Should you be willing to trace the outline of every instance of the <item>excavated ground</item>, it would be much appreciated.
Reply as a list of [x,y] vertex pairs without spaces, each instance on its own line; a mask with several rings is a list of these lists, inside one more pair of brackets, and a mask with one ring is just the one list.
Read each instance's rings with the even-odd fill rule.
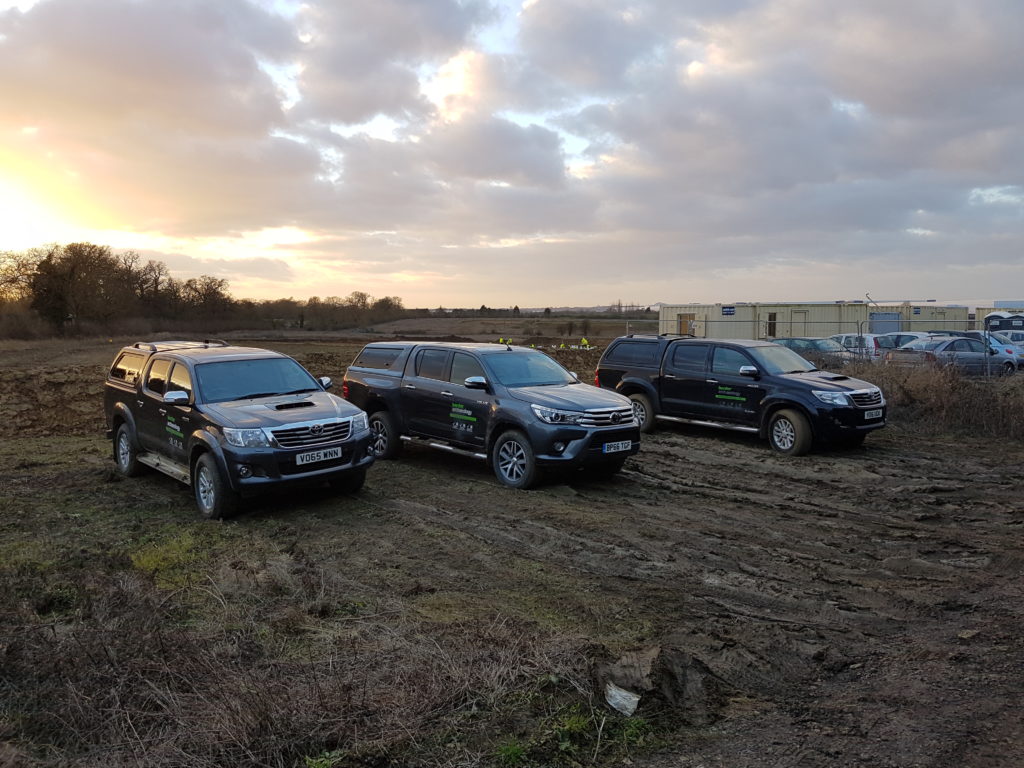
[[[897,422],[856,449],[819,452],[797,459],[778,456],[755,437],[672,425],[656,430],[619,476],[607,480],[553,479],[531,493],[501,488],[483,463],[413,446],[397,461],[377,462],[361,495],[341,498],[318,492],[262,500],[223,527],[278,551],[294,552],[352,586],[352,593],[395,614],[442,622],[492,621],[495,613],[600,646],[611,660],[631,651],[683,662],[662,665],[644,707],[673,705],[681,728],[669,746],[654,754],[637,750],[631,764],[648,768],[734,766],[962,767],[1024,766],[1021,694],[1024,677],[1024,554],[1024,500],[1019,482],[1023,448],[952,438],[923,442]],[[5,351],[0,361],[4,557],[17,560],[25,551],[73,552],[82,547],[131,548],[146,529],[196,525],[188,489],[156,474],[124,481],[114,478],[102,421],[102,374],[118,344],[104,341],[65,348],[26,345]],[[358,347],[340,343],[267,342],[338,382]],[[594,362],[579,355],[567,363],[586,379]]]

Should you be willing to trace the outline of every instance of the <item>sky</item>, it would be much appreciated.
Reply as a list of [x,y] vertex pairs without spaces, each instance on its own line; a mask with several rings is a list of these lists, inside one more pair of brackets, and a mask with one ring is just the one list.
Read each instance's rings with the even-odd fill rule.
[[89,241],[166,262],[175,277],[222,276],[238,298],[400,296],[408,307],[527,307],[737,301],[925,300],[1024,299],[1024,4],[1017,0],[415,0],[0,0],[0,250],[16,251],[51,243]]

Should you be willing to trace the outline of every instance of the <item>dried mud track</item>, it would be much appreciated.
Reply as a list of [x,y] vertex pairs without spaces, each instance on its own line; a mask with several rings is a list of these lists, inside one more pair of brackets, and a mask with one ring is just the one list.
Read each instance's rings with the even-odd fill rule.
[[593,634],[619,648],[669,644],[699,658],[734,695],[697,750],[677,752],[652,765],[857,765],[872,766],[1019,765],[1024,745],[1015,712],[1024,675],[1024,646],[1019,637],[1024,601],[1020,582],[1024,512],[1019,486],[996,469],[980,444],[971,449],[953,442],[908,448],[909,439],[894,432],[872,437],[863,449],[818,453],[798,460],[774,455],[756,438],[666,427],[645,440],[641,453],[612,481],[551,483],[529,494],[499,489],[481,465],[414,448],[401,462],[381,463],[379,471],[388,476],[373,502],[411,526],[409,535],[429,537],[441,549],[435,566],[421,561],[425,578],[455,590],[528,595],[554,613],[591,621]]

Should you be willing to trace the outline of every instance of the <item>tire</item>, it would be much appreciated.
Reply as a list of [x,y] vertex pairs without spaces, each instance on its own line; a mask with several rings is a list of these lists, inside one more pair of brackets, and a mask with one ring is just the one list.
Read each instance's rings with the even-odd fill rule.
[[1013,375],[1016,371],[1016,367],[1014,363],[1008,361],[1003,364],[1003,375]]
[[804,455],[810,450],[813,438],[809,423],[804,415],[795,409],[782,409],[773,414],[769,423],[768,434],[769,443],[774,450],[784,455],[797,456]]
[[633,412],[642,433],[650,433],[654,428],[655,423],[654,412],[650,399],[644,394],[640,393],[635,393],[628,396],[632,403]]
[[141,473],[142,467],[137,458],[138,452],[135,447],[131,429],[126,423],[122,423],[116,432],[113,443],[113,453],[118,472],[125,477],[134,477]]
[[528,489],[534,486],[539,479],[539,473],[534,452],[526,436],[522,432],[514,430],[503,433],[495,443],[493,451],[493,469],[498,480],[505,486],[521,489]]
[[193,488],[197,509],[202,517],[208,519],[221,519],[234,513],[238,509],[239,497],[227,484],[221,474],[213,455],[204,452],[196,462],[193,468]]
[[371,448],[376,458],[383,459],[394,459],[401,451],[401,442],[390,413],[385,410],[374,412],[369,418],[369,427],[372,435]]
[[365,468],[360,468],[343,473],[328,480],[328,483],[332,490],[342,493],[353,494],[358,492],[364,487],[366,476],[366,472]]

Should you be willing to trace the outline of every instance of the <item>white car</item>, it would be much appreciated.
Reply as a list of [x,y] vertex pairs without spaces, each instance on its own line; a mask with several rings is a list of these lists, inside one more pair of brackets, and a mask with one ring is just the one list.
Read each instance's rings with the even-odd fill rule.
[[891,338],[884,334],[838,334],[828,337],[838,342],[857,355],[859,359],[871,362],[880,362],[884,360],[885,353],[896,346]]

